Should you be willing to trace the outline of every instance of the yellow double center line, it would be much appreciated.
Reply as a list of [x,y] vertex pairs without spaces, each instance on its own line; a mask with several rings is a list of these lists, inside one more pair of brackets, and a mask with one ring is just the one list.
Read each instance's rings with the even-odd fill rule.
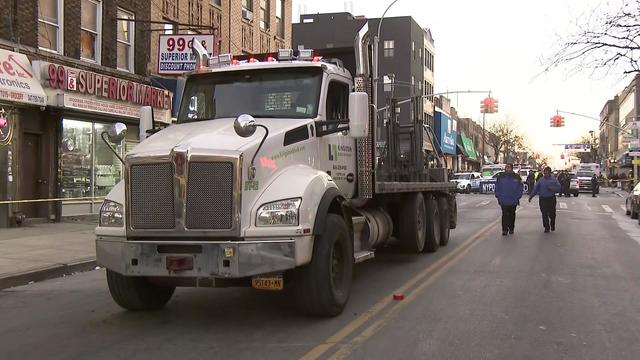
[[[382,299],[358,317],[350,322],[337,332],[302,356],[300,360],[310,360],[317,359],[337,345],[342,343],[341,347],[332,355],[330,359],[343,359],[348,357],[351,353],[355,349],[378,331],[404,307],[416,299],[418,295],[435,281],[440,275],[446,271],[458,261],[501,220],[497,219],[484,227],[450,253],[440,259],[410,279],[392,293]],[[345,339],[373,318],[383,311],[387,311],[349,341],[344,343]],[[394,302],[391,294],[404,293],[412,289],[402,302]],[[418,282],[422,283],[414,288]]]

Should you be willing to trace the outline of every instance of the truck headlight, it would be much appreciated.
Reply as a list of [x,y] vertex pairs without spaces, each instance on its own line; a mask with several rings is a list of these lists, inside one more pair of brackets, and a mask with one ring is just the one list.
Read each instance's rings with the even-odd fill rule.
[[264,204],[258,209],[256,219],[256,226],[297,226],[299,223],[299,207],[301,203],[301,198],[293,198]]
[[102,205],[100,211],[99,221],[99,225],[103,227],[124,227],[123,214],[123,205],[113,201],[105,200]]

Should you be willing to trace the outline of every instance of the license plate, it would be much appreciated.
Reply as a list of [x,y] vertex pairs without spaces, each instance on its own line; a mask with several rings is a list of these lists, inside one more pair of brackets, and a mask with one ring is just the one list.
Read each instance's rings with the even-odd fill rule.
[[284,285],[283,276],[262,276],[258,277],[252,277],[252,287],[256,289],[265,290],[271,290],[276,291],[283,290]]

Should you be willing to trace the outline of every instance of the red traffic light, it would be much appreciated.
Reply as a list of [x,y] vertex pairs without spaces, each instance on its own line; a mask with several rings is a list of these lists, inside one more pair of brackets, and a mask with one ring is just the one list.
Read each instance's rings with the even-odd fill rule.
[[497,112],[497,108],[498,102],[495,98],[487,97],[481,101],[481,113],[495,113]]
[[564,121],[564,117],[561,116],[557,114],[550,118],[550,126],[553,127],[564,127],[565,123]]

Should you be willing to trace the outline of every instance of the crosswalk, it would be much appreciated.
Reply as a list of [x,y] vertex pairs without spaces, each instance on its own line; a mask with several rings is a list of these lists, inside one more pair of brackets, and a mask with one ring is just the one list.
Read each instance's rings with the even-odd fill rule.
[[[586,210],[590,212],[594,212],[605,213],[610,214],[616,212],[610,205],[606,204],[602,204],[598,205],[594,204],[590,205],[583,203],[568,203],[563,201],[559,201],[558,206],[559,210],[568,211],[582,211]],[[625,205],[619,205],[620,211],[626,211]]]

